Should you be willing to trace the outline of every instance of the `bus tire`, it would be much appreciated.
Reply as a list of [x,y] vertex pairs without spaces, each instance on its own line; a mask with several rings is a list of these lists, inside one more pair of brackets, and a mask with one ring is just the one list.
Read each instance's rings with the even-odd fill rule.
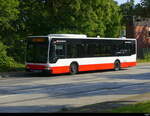
[[74,62],[75,63],[71,63],[70,68],[70,74],[72,74],[73,75],[78,73],[78,64]]
[[115,71],[119,71],[121,69],[120,65],[120,61],[118,60],[116,60],[114,64],[114,69]]

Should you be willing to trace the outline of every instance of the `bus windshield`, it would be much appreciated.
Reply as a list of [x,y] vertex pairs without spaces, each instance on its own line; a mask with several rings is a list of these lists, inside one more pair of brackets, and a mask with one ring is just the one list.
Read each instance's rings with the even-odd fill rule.
[[[27,54],[26,61],[32,63],[47,63],[48,53],[48,40],[44,41],[46,40],[42,41],[40,41],[40,40],[33,38],[35,39],[30,39],[27,44]],[[42,39],[44,39],[43,37]]]

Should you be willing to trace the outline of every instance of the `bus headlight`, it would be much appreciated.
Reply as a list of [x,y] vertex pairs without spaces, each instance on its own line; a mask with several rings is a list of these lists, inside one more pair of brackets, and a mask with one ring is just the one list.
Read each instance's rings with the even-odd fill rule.
[[50,70],[50,67],[49,66],[45,66],[45,70]]
[[26,69],[30,69],[30,67],[28,66],[26,66]]

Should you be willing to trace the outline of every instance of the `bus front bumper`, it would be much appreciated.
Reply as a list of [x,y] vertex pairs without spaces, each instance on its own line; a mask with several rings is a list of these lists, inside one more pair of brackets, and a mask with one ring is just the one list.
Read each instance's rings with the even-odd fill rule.
[[27,64],[26,67],[26,71],[29,72],[40,72],[51,73],[52,72],[50,66],[46,65],[37,65],[33,64],[35,65],[31,64]]

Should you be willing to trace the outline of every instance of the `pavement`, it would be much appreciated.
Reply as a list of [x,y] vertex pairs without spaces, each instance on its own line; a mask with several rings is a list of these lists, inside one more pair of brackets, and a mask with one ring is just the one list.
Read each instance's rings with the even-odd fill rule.
[[18,75],[18,76],[27,74],[27,72],[25,72],[21,71],[23,72],[0,72],[0,78],[13,77]]
[[70,74],[62,75],[49,75],[51,76],[35,73],[17,72],[4,73],[0,73],[1,78],[0,81],[0,113],[28,113],[55,112],[62,111],[62,109],[68,109],[88,106],[94,104],[100,103],[100,109],[104,110],[105,109],[113,107],[118,107],[127,104],[136,103],[145,101],[150,100],[150,63],[142,63],[135,67],[124,69],[120,71],[114,72],[116,71],[102,71],[88,72],[82,73],[75,75],[68,75]]
[[102,102],[90,105],[88,105],[76,108],[65,108],[58,112],[63,113],[85,113],[83,112],[90,113],[105,113],[109,110],[110,110],[121,107],[128,105],[132,105],[134,104],[141,103],[145,102],[150,101],[150,93],[143,93],[145,94],[137,95],[133,96],[120,99],[119,99],[115,101],[110,101]]

